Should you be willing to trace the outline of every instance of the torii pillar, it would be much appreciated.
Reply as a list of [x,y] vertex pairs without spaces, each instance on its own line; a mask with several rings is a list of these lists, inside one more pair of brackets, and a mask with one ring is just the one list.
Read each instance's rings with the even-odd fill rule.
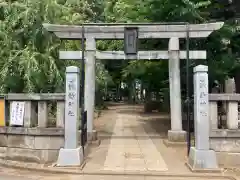
[[185,142],[186,140],[186,131],[183,131],[182,124],[182,115],[181,100],[181,96],[180,77],[180,55],[179,42],[179,38],[175,37],[169,39],[169,76],[170,96],[170,105],[171,125],[171,130],[168,131],[168,140],[171,142]]
[[96,132],[93,128],[94,117],[95,103],[95,81],[96,77],[95,72],[95,67],[96,59],[95,55],[96,49],[96,45],[95,38],[87,38],[86,41],[86,49],[87,55],[86,53],[85,70],[86,75],[85,78],[85,87],[84,91],[85,97],[84,95],[85,101],[84,99],[85,105],[85,109],[87,112],[87,120],[88,118],[87,125],[87,133],[88,133],[87,137],[88,141],[96,140],[97,138]]

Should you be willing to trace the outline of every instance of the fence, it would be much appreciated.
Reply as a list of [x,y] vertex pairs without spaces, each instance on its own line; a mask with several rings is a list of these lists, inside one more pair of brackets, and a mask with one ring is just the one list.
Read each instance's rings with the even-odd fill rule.
[[238,104],[240,101],[240,94],[209,94],[209,115],[211,131],[210,132],[210,148],[217,152],[218,159],[220,164],[228,165],[229,166],[240,165],[240,140],[239,117]]
[[6,103],[6,121],[9,122],[10,116],[10,111],[13,101],[25,101],[25,110],[23,120],[23,127],[9,127],[11,126],[0,127],[0,157],[6,159],[10,159],[26,161],[44,163],[56,161],[58,154],[59,149],[64,146],[64,109],[65,93],[59,93],[57,94],[9,94],[5,95]]
[[[51,94],[46,93],[48,94],[7,94],[5,97],[8,103],[7,106],[7,120],[9,120],[9,116],[12,102],[15,101],[24,101],[25,103],[24,123],[24,127],[43,127],[45,128],[50,126],[51,127],[56,127],[63,128],[64,126],[64,109],[65,93],[57,93]],[[8,106],[10,103],[10,109]]]

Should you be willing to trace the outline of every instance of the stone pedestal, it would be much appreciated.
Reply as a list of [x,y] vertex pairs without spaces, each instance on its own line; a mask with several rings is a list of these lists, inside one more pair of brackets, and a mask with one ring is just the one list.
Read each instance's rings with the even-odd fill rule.
[[168,133],[168,141],[175,142],[186,142],[186,131],[177,131],[169,130]]
[[202,169],[205,170],[212,170],[210,169],[216,170],[220,170],[218,166],[217,159],[216,160],[216,155],[215,151],[211,150],[201,150],[194,148],[196,147],[191,147],[188,162],[189,166],[193,171],[196,170]]
[[83,148],[81,147],[73,149],[68,149],[62,148],[60,149],[58,158],[57,162],[57,166],[79,166],[83,164],[84,160],[83,152]]

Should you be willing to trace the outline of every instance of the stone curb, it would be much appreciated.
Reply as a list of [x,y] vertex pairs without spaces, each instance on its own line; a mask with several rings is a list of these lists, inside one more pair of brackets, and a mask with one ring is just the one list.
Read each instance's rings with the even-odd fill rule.
[[57,174],[88,175],[104,175],[108,176],[109,175],[124,176],[128,175],[129,176],[148,176],[169,177],[173,177],[180,178],[178,177],[189,178],[205,178],[203,177],[210,179],[217,178],[221,179],[224,178],[230,180],[237,180],[237,178],[233,176],[225,175],[216,175],[204,173],[198,173],[180,174],[168,172],[148,171],[149,172],[133,171],[118,172],[116,171],[89,171],[81,170],[81,167],[67,167],[63,168],[53,167],[44,167],[40,165],[36,164],[25,164],[8,160],[0,160],[0,166],[17,169],[33,171],[38,172],[40,172],[52,174]]
[[167,140],[169,139],[165,139],[164,138],[163,143],[166,147],[182,147],[187,146],[187,142],[174,142]]
[[187,161],[185,164],[189,170],[191,170],[193,172],[201,172],[199,173],[203,172],[202,173],[206,172],[207,174],[207,172],[212,173],[219,173],[223,172],[223,169],[222,168],[214,169],[199,169],[191,167],[191,166]]

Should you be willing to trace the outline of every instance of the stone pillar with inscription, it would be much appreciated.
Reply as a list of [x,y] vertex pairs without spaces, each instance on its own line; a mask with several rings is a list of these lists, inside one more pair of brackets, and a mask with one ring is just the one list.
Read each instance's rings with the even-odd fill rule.
[[179,38],[175,37],[169,39],[169,75],[170,95],[170,103],[171,123],[171,130],[168,131],[168,140],[171,142],[185,142],[186,140],[186,133],[182,128],[182,121],[181,102],[181,98],[180,77],[180,57],[179,52],[180,54],[179,47]]
[[218,169],[218,166],[215,151],[209,149],[209,127],[210,129],[209,117],[208,113],[209,113],[208,87],[208,67],[203,65],[199,65],[194,68],[194,117],[195,139],[195,147],[191,147],[189,157],[188,163],[189,167],[193,170],[202,169]]
[[72,66],[70,66],[66,68],[66,82],[65,103],[65,124],[64,128],[65,132],[65,141],[64,148],[60,148],[57,164],[57,166],[78,166],[82,164],[83,160],[83,148],[78,146],[78,141],[79,113],[79,102],[80,80],[80,71],[78,67]]

